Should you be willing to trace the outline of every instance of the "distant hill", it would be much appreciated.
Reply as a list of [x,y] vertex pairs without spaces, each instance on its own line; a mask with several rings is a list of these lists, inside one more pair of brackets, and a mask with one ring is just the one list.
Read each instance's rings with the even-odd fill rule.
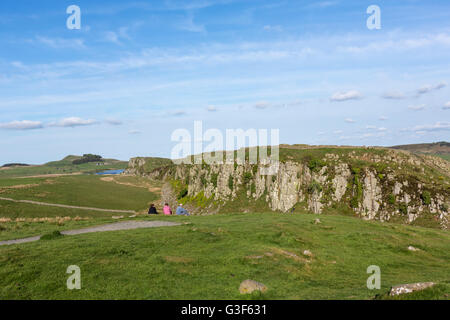
[[0,170],[0,177],[21,177],[38,175],[57,174],[89,173],[95,173],[100,171],[109,170],[126,169],[128,162],[114,159],[102,159],[102,162],[91,162],[79,164],[74,164],[73,161],[84,158],[82,156],[70,155],[61,160],[48,162],[42,165],[24,166],[13,166],[7,167],[9,170]]
[[5,164],[1,167],[3,168],[16,167],[21,167],[30,166],[29,164],[17,163],[7,163],[9,164]]
[[416,153],[432,155],[435,155],[450,161],[450,142],[437,142],[435,143],[427,143],[417,144],[401,145],[390,147],[393,149],[409,151],[409,152]]

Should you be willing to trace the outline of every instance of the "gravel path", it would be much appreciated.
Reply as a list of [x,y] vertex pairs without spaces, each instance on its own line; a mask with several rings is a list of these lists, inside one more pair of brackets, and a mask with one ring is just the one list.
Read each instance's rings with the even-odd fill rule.
[[17,200],[9,198],[6,198],[0,197],[0,200],[15,202],[20,203],[25,203],[39,205],[58,207],[65,208],[79,209],[83,210],[98,211],[104,212],[125,213],[135,213],[135,211],[131,210],[124,210],[104,209],[98,208],[84,207],[65,205],[40,202],[28,200]]
[[[80,229],[69,230],[67,231],[62,231],[61,234],[68,235],[75,235],[87,233],[100,232],[110,231],[127,230],[142,228],[162,227],[173,226],[181,225],[181,223],[170,222],[164,221],[126,221],[108,224]],[[17,244],[29,242],[38,241],[41,236],[32,237],[14,240],[0,241],[0,246],[5,245]]]

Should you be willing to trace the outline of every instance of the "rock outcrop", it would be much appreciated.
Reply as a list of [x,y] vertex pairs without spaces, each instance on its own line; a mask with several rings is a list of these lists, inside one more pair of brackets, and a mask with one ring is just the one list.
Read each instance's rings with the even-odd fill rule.
[[[336,148],[315,158],[310,156],[298,159],[292,156],[292,149],[279,163],[278,171],[272,175],[263,175],[263,167],[255,163],[212,165],[202,164],[196,165],[184,164],[159,167],[143,175],[172,182],[172,188],[176,189],[172,198],[179,199],[184,187],[186,191],[181,196],[186,198],[186,203],[205,205],[209,208],[203,211],[219,211],[231,202],[242,202],[242,210],[254,203],[262,204],[274,211],[288,212],[300,208],[319,214],[327,210],[345,210],[368,220],[388,221],[394,219],[407,223],[412,223],[418,219],[425,217],[444,228],[448,228],[449,195],[450,181],[449,172],[441,168],[446,166],[438,159],[439,166],[429,166],[430,160],[401,151],[366,148],[344,149]],[[142,174],[143,158],[130,159],[128,174]],[[281,148],[281,155],[286,150]],[[306,149],[310,152],[317,149]]]

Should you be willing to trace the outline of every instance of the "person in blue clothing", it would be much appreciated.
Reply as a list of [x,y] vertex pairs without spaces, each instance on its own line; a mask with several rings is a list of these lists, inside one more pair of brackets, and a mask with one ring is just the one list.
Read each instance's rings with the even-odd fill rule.
[[188,216],[190,215],[188,211],[184,208],[183,209],[182,204],[179,204],[179,205],[176,210],[176,215],[184,215]]

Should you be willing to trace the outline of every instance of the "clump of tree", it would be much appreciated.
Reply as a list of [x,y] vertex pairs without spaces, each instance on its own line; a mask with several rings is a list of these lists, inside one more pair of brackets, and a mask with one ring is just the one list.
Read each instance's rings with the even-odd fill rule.
[[80,158],[72,161],[72,164],[77,165],[85,163],[94,162],[103,162],[102,156],[98,155],[90,154],[85,154]]
[[6,167],[4,168],[8,167],[21,166],[29,166],[29,164],[17,163],[7,163],[9,164],[5,164],[1,167]]

